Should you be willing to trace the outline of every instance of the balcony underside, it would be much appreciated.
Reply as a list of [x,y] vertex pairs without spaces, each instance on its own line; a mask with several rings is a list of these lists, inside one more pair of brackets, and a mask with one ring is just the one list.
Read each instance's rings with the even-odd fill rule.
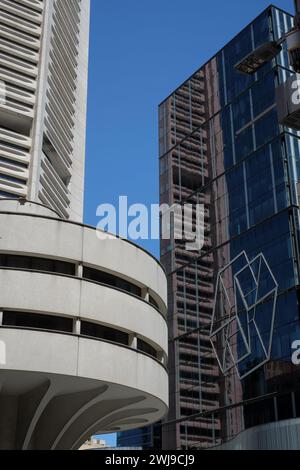
[[0,450],[29,449],[46,450],[77,449],[92,435],[100,433],[111,433],[145,426],[157,421],[164,416],[167,410],[164,392],[167,388],[167,373],[163,367],[145,355],[108,343],[44,332],[4,329],[1,333],[1,340],[6,344],[6,366],[0,366]]

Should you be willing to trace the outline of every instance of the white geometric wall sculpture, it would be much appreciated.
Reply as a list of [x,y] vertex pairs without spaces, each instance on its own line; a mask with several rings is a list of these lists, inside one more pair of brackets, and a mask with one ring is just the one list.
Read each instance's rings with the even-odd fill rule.
[[210,339],[220,367],[225,376],[235,367],[239,378],[243,379],[270,360],[273,336],[278,289],[278,285],[270,268],[263,254],[260,254],[250,261],[246,252],[242,252],[220,271],[217,279],[213,313],[210,332]]

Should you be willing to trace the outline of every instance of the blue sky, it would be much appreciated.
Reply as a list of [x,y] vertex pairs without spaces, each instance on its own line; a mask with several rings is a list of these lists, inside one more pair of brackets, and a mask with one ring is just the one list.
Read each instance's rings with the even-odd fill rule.
[[[100,203],[110,203],[117,205],[119,195],[128,195],[130,203],[142,203],[148,205],[158,202],[158,161],[157,106],[168,95],[266,7],[271,3],[264,0],[243,1],[239,0],[216,0],[212,1],[196,0],[91,0],[91,23],[87,142],[85,207],[85,222],[92,225],[97,224],[96,209]],[[158,241],[142,241],[141,245],[158,257]],[[278,0],[275,5],[293,12],[293,0]]]
[[[264,0],[216,0],[212,1],[196,0],[91,0],[91,26],[87,137],[85,208],[85,222],[92,225],[97,224],[96,209],[100,203],[117,204],[119,195],[128,195],[130,203],[142,203],[148,205],[158,202],[158,161],[157,110],[158,104],[266,7],[271,3]],[[141,242],[142,246],[158,256],[158,241]],[[274,5],[293,12],[293,0],[277,0]],[[114,444],[114,436],[108,442]]]

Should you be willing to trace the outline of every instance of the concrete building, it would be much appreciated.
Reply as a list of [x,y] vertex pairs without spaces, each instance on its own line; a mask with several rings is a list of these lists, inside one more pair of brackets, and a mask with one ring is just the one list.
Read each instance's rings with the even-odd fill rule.
[[205,208],[205,244],[201,252],[186,251],[185,240],[163,240],[161,244],[161,259],[168,276],[170,405],[169,417],[163,426],[163,449],[199,449],[216,447],[230,449],[299,449],[300,409],[299,366],[292,364],[293,341],[300,338],[299,308],[300,248],[299,229],[300,133],[279,124],[275,89],[294,73],[290,65],[286,41],[277,57],[253,75],[244,75],[237,71],[236,64],[262,44],[280,39],[293,26],[293,16],[277,8],[269,7],[177,89],[159,107],[160,138],[160,183],[161,203],[176,204],[203,204]]
[[5,92],[0,105],[0,376],[0,449],[77,449],[93,435],[128,430],[154,423],[166,414],[168,407],[167,337],[166,311],[167,291],[165,272],[157,260],[131,243],[115,237],[109,238],[82,223],[89,15],[89,0],[0,0],[0,77]]
[[42,203],[56,210],[62,218],[82,221],[83,203],[84,161],[89,33],[89,11],[90,5],[88,0],[73,0],[69,2],[62,0],[0,0],[0,7],[0,139],[0,197],[18,198],[22,197]]
[[90,450],[98,450],[109,449],[105,440],[95,439],[97,438],[90,438],[86,443],[81,446],[79,450],[83,451]]

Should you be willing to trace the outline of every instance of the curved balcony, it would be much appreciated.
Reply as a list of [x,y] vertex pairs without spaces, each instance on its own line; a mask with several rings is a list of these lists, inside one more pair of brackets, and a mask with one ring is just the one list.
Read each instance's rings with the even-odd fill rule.
[[109,433],[144,426],[160,419],[167,412],[167,372],[162,366],[145,355],[115,344],[60,334],[4,328],[1,332],[1,341],[5,341],[7,362],[5,369],[1,369],[0,380],[1,386],[5,384],[6,397],[0,396],[1,421],[0,430],[0,441],[2,445],[4,432],[3,426],[7,424],[6,416],[10,410],[5,402],[7,395],[17,397],[21,392],[23,400],[18,411],[27,415],[17,433],[3,447],[7,449],[77,449],[92,435],[99,433]]
[[[154,258],[130,242],[116,238],[105,239],[90,227],[58,219],[54,212],[40,205],[2,200],[0,205],[0,346],[5,347],[5,361],[0,355],[0,449],[76,449],[93,434],[116,432],[149,425],[163,418],[167,411],[168,403],[166,296],[166,279],[162,268]],[[23,426],[16,426],[16,421],[22,416]],[[18,416],[12,417],[18,400]]]
[[167,326],[164,317],[149,303],[135,296],[114,288],[78,278],[50,273],[4,268],[0,268],[0,277],[1,295],[0,300],[1,310],[5,312],[21,312],[42,314],[57,317],[69,318],[73,321],[88,321],[92,323],[114,328],[130,335],[134,334],[147,340],[158,353],[159,357],[167,354]]
[[0,202],[0,235],[1,239],[0,252],[20,254],[31,254],[46,258],[54,258],[69,262],[80,263],[93,268],[100,268],[108,273],[117,274],[123,278],[131,281],[139,287],[148,289],[166,316],[167,290],[165,272],[156,259],[134,244],[116,237],[112,239],[107,237],[101,239],[101,231],[97,233],[94,228],[77,223],[59,220],[53,217],[53,213],[49,211],[50,216],[38,217],[32,211],[34,207],[29,208],[29,204],[23,207],[18,204],[18,213],[15,213],[15,204]]

